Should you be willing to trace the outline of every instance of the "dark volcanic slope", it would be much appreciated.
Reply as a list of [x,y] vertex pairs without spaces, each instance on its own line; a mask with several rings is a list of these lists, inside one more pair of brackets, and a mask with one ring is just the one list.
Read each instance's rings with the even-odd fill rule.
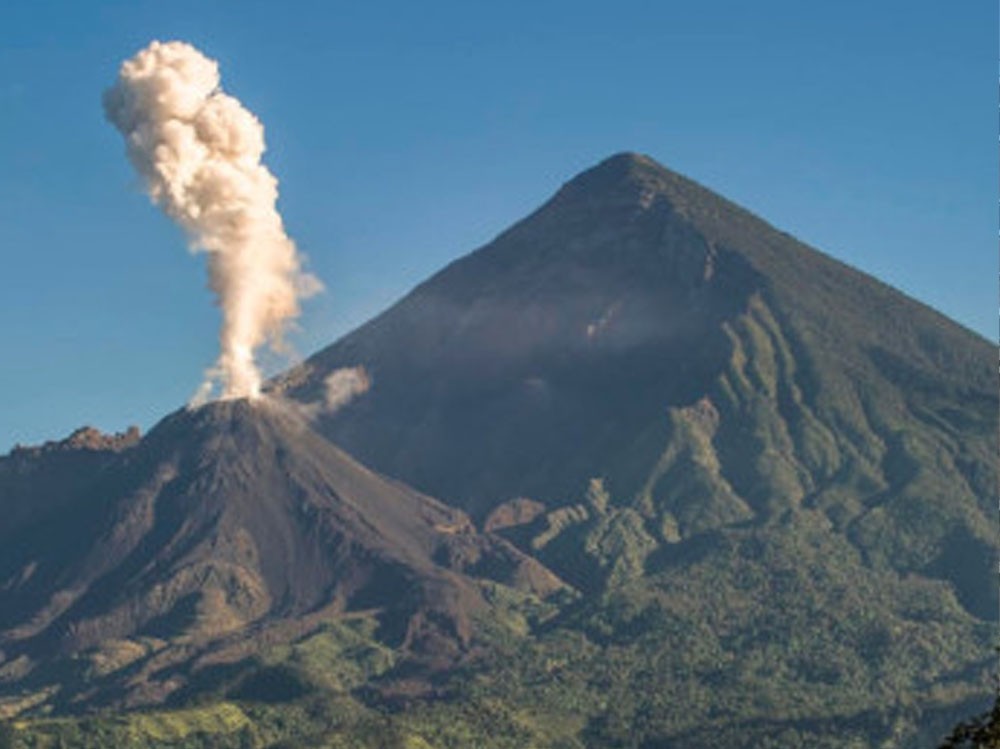
[[324,426],[348,450],[420,488],[434,487],[448,500],[481,516],[498,502],[525,494],[558,504],[582,489],[587,478],[600,472],[611,453],[634,452],[634,439],[669,406],[693,402],[727,359],[729,342],[721,326],[740,312],[759,283],[752,268],[738,255],[717,263],[718,252],[679,218],[675,205],[646,187],[645,173],[658,174],[634,158],[622,156],[576,179],[538,212],[500,237],[496,242],[449,266],[384,314],[308,362],[313,379],[294,394],[312,398],[324,373],[349,363],[364,364],[377,383],[372,394]]
[[365,365],[376,383],[371,393],[323,425],[324,430],[363,461],[480,516],[499,503],[523,494],[557,505],[580,493],[590,475],[612,476],[617,490],[631,494],[641,489],[658,445],[643,439],[673,407],[690,406],[724,384],[733,401],[743,383],[763,396],[770,387],[777,410],[789,427],[822,423],[830,450],[813,447],[804,469],[822,478],[857,452],[878,462],[886,449],[889,412],[911,411],[912,396],[955,397],[965,415],[917,416],[944,430],[961,429],[967,419],[992,418],[996,401],[991,348],[986,342],[904,295],[799,243],[732,204],[643,157],[626,154],[612,158],[568,183],[545,206],[480,250],[450,265],[379,317],[317,355],[290,377],[295,395],[309,400],[319,394],[323,375],[341,366]]
[[998,603],[996,586],[997,428],[996,350],[986,341],[905,295],[796,241],[742,209],[643,157],[624,153],[569,181],[546,205],[486,246],[442,270],[376,319],[318,354],[273,385],[296,399],[316,400],[330,371],[362,364],[372,377],[372,389],[339,412],[321,418],[318,428],[364,462],[453,504],[500,531],[588,595],[570,621],[606,647],[580,673],[608,668],[609,709],[587,729],[601,747],[638,735],[651,746],[806,746],[813,740],[778,738],[787,728],[847,747],[855,730],[872,746],[930,746],[945,716],[966,713],[989,698]]
[[[219,403],[169,416],[137,445],[107,456],[95,470],[63,470],[80,481],[76,491],[52,490],[55,500],[22,521],[0,550],[0,659],[15,689],[39,694],[49,682],[62,685],[61,701],[73,697],[74,682],[63,666],[63,656],[96,655],[97,659],[124,658],[135,672],[126,688],[118,674],[115,686],[135,701],[157,700],[182,685],[192,669],[176,670],[200,656],[228,649],[236,658],[254,653],[253,638],[266,635],[273,642],[299,636],[321,621],[351,611],[374,610],[384,625],[381,638],[405,650],[424,651],[447,662],[471,637],[470,619],[484,604],[468,572],[487,567],[492,577],[524,587],[546,590],[557,584],[553,577],[503,541],[478,536],[465,514],[370,472],[312,431],[291,405],[266,400]],[[30,464],[30,456],[14,455],[0,463],[5,474],[13,473],[12,460]]]
[[523,495],[553,507],[577,501],[591,477],[605,477],[614,496],[635,501],[677,528],[681,537],[752,518],[763,521],[800,506],[820,508],[873,562],[949,576],[976,615],[996,617],[996,594],[988,571],[995,544],[996,413],[995,351],[986,341],[901,293],[794,240],[733,204],[640,155],[615,156],[569,182],[542,208],[483,248],[449,266],[379,317],[320,353],[278,385],[301,399],[317,398],[326,374],[342,366],[365,365],[374,381],[372,391],[322,423],[320,429],[363,461],[482,518],[501,503]]

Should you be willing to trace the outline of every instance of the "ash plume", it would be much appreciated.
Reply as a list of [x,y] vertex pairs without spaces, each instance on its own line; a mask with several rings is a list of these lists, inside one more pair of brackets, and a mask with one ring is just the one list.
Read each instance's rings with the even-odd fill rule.
[[280,352],[283,332],[300,311],[299,301],[321,290],[320,281],[302,270],[303,259],[288,236],[276,207],[278,181],[260,161],[265,148],[262,123],[237,100],[221,90],[218,64],[187,43],[155,41],[121,65],[117,83],[103,94],[106,118],[124,135],[128,158],[143,179],[150,199],[187,232],[192,250],[207,254],[209,282],[222,313],[219,359],[207,372],[195,402],[214,398],[257,397],[262,377],[253,355],[264,344]]

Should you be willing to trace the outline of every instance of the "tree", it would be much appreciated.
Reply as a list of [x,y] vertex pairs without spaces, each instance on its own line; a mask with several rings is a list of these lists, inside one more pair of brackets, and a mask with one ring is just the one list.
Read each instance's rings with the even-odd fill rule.
[[991,710],[956,726],[939,749],[1000,749],[1000,691]]

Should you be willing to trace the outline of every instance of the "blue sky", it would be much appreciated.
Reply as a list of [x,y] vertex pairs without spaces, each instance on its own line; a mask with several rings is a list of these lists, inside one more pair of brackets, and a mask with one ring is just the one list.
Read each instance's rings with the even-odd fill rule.
[[85,422],[111,431],[136,422],[145,428],[187,400],[216,354],[218,313],[205,286],[203,258],[188,255],[184,238],[144,197],[126,161],[120,137],[103,119],[99,100],[123,60],[154,39],[187,40],[221,62],[224,87],[262,119],[268,136],[267,164],[281,181],[281,208],[289,230],[328,289],[309,303],[292,340],[301,355],[317,350],[381,309],[448,261],[481,245],[547,198],[562,182],[613,152],[639,150],[736,201],[801,239],[887,281],[994,340],[997,332],[997,7],[993,2],[952,5],[924,0],[824,3],[776,0],[709,2],[265,2],[35,2],[4,2],[0,14],[0,447],[60,437]]

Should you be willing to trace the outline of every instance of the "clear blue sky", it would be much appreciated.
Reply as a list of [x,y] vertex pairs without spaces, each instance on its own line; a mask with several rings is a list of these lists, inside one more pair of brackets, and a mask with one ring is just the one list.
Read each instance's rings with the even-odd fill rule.
[[741,203],[786,231],[908,292],[993,340],[997,330],[997,3],[943,3],[939,0],[696,2],[273,2],[13,0],[0,8],[0,449],[57,437],[86,422],[108,430],[152,423],[187,400],[216,354],[217,313],[206,290],[202,258],[188,255],[182,235],[147,202],[126,162],[120,137],[102,118],[100,94],[114,79],[119,63],[155,38],[187,40],[221,62],[224,87],[263,119],[269,145],[267,162],[281,181],[281,206],[288,228],[329,290],[308,304],[293,342],[301,354],[311,353],[377,312],[444,263],[484,243],[550,195],[561,183],[612,152],[639,150]]

